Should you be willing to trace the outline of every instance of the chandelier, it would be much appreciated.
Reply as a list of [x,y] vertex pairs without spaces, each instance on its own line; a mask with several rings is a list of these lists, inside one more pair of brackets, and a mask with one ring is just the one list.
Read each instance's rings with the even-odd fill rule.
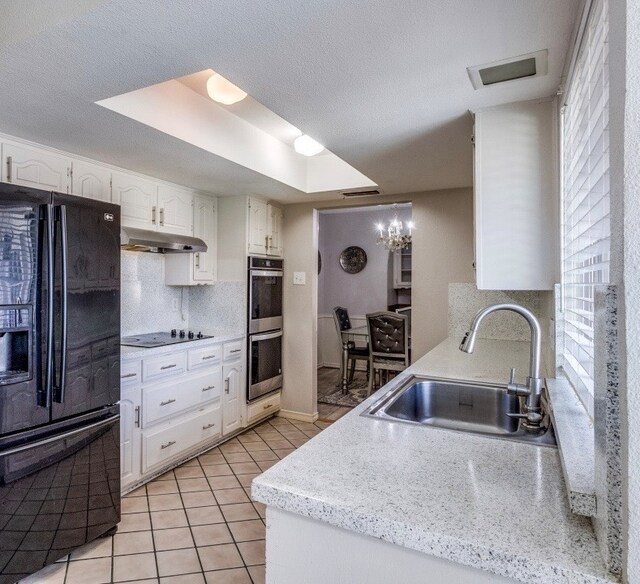
[[393,220],[391,220],[386,228],[381,222],[375,226],[378,232],[377,245],[383,245],[386,250],[393,251],[397,251],[405,248],[412,243],[412,230],[414,226],[413,222],[409,221],[406,224],[406,228],[396,215]]

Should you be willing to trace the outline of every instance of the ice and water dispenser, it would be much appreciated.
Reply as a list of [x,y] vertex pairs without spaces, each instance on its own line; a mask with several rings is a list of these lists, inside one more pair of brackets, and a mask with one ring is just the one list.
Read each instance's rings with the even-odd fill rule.
[[37,218],[32,208],[21,206],[0,207],[0,385],[20,382],[30,378],[32,365],[30,357],[31,336],[34,329],[35,278],[37,239]]

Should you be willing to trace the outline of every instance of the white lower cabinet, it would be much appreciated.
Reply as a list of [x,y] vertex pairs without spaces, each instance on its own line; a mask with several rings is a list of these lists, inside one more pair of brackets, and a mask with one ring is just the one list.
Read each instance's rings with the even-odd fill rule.
[[280,392],[270,394],[270,395],[262,399],[257,400],[248,405],[247,410],[247,424],[252,424],[261,419],[269,416],[280,410]]
[[222,396],[223,422],[222,435],[227,435],[242,427],[242,407],[244,403],[244,385],[243,381],[244,377],[242,364],[239,360],[234,363],[223,364],[224,392]]
[[176,465],[182,459],[212,446],[243,427],[245,418],[244,339],[238,339],[223,343],[202,343],[197,341],[192,345],[171,351],[147,349],[143,357],[129,357],[124,353],[120,368],[121,388],[120,412],[121,416],[121,482],[123,491],[127,491],[148,479]]
[[140,387],[134,384],[132,388],[123,386],[121,390],[120,413],[121,447],[120,451],[121,461],[121,484],[125,487],[136,482],[141,476],[140,426],[141,406],[141,394]]
[[204,441],[218,437],[220,433],[220,407],[218,403],[213,406],[195,413],[183,419],[179,423],[171,422],[150,430],[144,430],[142,434],[142,472],[145,473],[174,457]]
[[192,408],[220,398],[221,388],[221,371],[219,366],[204,371],[195,375],[182,376],[178,384],[174,379],[143,388],[143,404],[144,408],[143,423],[144,428],[154,423],[165,419]]

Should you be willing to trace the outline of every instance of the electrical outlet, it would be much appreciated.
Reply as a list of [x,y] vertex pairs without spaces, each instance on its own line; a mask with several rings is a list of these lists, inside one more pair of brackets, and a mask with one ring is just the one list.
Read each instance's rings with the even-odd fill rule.
[[306,283],[306,272],[294,272],[293,275],[293,284],[296,285],[305,285]]

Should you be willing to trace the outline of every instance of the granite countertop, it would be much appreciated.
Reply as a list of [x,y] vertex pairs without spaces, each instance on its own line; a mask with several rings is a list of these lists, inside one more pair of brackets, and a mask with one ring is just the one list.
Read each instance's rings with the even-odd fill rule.
[[[362,417],[359,413],[381,395],[375,395],[253,481],[252,497],[264,504],[399,545],[524,582],[603,583],[617,581],[607,575],[589,519],[571,513],[557,449],[502,440],[430,427],[423,427]],[[458,351],[459,339],[447,339],[401,375],[406,377],[412,373],[442,377],[504,383],[512,366],[523,376],[527,375],[530,343],[479,339],[473,356]]]
[[202,339],[196,339],[180,343],[149,348],[121,345],[121,358],[126,359],[130,359],[139,358],[147,356],[167,354],[172,352],[214,344],[222,343],[243,338],[245,334],[241,332],[220,330],[202,329],[203,334],[212,336],[214,338]]

